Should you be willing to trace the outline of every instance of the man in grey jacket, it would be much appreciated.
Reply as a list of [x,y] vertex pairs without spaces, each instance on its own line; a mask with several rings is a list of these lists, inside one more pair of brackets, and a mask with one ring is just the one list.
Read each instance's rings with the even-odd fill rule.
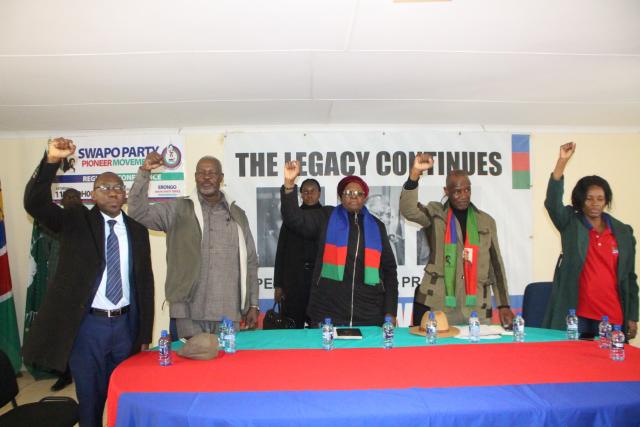
[[220,188],[224,176],[220,160],[207,155],[199,160],[196,167],[195,178],[197,190],[194,194],[167,202],[150,204],[148,200],[148,190],[151,171],[163,165],[163,158],[157,151],[148,154],[138,172],[129,195],[129,215],[150,229],[166,232],[167,258],[167,273],[165,285],[165,298],[170,304],[170,316],[175,318],[179,337],[191,337],[201,332],[218,333],[220,322],[224,316],[232,320],[237,324],[243,319],[248,328],[255,328],[258,318],[258,286],[257,271],[258,265],[255,245],[246,215]]
[[509,328],[514,316],[510,308],[506,274],[498,243],[497,229],[494,219],[471,203],[471,184],[466,172],[458,170],[449,173],[444,191],[448,201],[444,203],[432,201],[425,206],[418,202],[418,182],[423,172],[433,167],[434,161],[430,154],[418,154],[415,160],[400,197],[400,211],[405,218],[422,226],[431,250],[422,281],[415,293],[413,311],[413,324],[420,324],[422,314],[429,310],[444,310],[451,324],[465,324],[472,311],[476,311],[482,323],[489,323],[492,315],[491,289],[495,298],[501,323]]

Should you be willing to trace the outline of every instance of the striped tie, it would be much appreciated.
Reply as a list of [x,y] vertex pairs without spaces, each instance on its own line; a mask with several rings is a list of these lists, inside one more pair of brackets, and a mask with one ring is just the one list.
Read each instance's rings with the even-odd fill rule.
[[109,220],[110,233],[107,239],[107,269],[106,292],[106,298],[114,304],[116,304],[122,299],[122,284],[120,266],[120,258],[118,238],[114,230],[115,220]]

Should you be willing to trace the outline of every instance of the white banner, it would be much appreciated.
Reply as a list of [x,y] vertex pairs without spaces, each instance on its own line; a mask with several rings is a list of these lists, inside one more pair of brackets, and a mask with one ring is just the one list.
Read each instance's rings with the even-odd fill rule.
[[149,194],[151,200],[160,200],[185,195],[184,166],[184,139],[181,135],[172,135],[134,135],[88,136],[70,137],[76,145],[76,153],[61,163],[59,172],[53,187],[53,194],[54,200],[60,200],[64,191],[68,188],[74,188],[81,192],[83,201],[88,202],[92,200],[90,193],[93,188],[93,183],[99,174],[109,171],[118,174],[129,189],[140,165],[142,165],[147,154],[152,151],[156,151],[164,155],[166,166],[152,173]]
[[532,279],[532,229],[531,192],[529,188],[529,140],[527,135],[514,135],[503,133],[465,133],[417,131],[381,132],[345,131],[341,132],[255,132],[229,133],[225,142],[225,186],[242,208],[246,211],[255,237],[260,259],[260,297],[265,308],[273,296],[273,264],[281,220],[279,208],[279,189],[283,182],[284,161],[295,159],[300,161],[302,172],[297,184],[307,177],[315,177],[323,188],[322,204],[333,205],[337,203],[336,186],[343,176],[353,174],[361,176],[370,187],[367,208],[385,223],[398,264],[399,296],[398,322],[402,327],[410,324],[414,288],[419,285],[429,249],[417,224],[405,221],[399,214],[399,197],[416,152],[432,152],[435,160],[434,168],[420,180],[419,194],[421,203],[443,199],[446,173],[452,169],[464,169],[469,172],[472,185],[472,201],[477,207],[493,216],[497,223],[500,246],[505,264],[513,307],[519,309],[524,288]]

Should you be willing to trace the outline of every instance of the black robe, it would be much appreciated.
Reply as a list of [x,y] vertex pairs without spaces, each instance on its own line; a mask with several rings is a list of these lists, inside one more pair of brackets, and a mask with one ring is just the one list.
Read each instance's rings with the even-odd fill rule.
[[[303,328],[307,319],[306,314],[314,266],[317,253],[317,239],[306,239],[283,224],[280,230],[274,268],[274,287],[281,288],[285,296],[282,306],[284,315],[294,320],[298,329]],[[312,206],[302,205],[301,209],[309,210],[314,209],[320,209],[322,205],[318,203]]]

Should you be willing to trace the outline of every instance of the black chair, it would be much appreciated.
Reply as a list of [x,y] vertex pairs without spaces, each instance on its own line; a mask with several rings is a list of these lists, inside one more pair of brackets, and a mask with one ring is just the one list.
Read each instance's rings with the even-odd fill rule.
[[71,427],[78,422],[78,404],[74,399],[66,397],[46,397],[37,402],[20,405],[16,403],[15,398],[18,393],[18,386],[13,366],[5,353],[0,350],[0,408],[11,402],[14,408],[0,416],[0,427]]
[[550,297],[552,286],[552,282],[535,282],[527,285],[524,292],[523,303],[522,316],[526,322],[526,326],[535,327],[541,327]]

